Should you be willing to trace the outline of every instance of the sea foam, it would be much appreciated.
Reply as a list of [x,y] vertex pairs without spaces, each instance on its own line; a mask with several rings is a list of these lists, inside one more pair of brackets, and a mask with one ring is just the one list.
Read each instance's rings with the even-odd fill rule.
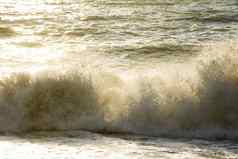
[[60,74],[53,74],[49,73],[34,75],[30,75],[26,73],[14,74],[2,79],[0,83],[1,87],[0,94],[0,131],[5,132],[22,132],[36,130],[76,130],[80,129],[87,130],[94,132],[113,133],[133,133],[157,136],[180,137],[194,137],[216,139],[237,139],[238,121],[238,48],[236,42],[223,42],[225,43],[212,44],[204,48],[200,55],[188,62],[177,65],[170,64],[166,67],[160,68],[149,76],[145,74],[137,73],[131,74],[132,78],[123,78],[123,76],[112,72],[95,71],[85,70],[73,72],[72,71]]

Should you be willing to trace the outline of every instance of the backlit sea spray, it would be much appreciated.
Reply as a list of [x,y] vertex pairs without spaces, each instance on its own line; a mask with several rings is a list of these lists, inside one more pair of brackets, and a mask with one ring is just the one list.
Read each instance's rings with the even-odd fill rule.
[[[5,133],[18,133],[17,137],[3,135],[0,143],[7,146],[6,151],[2,151],[3,156],[8,156],[8,152],[18,144],[37,155],[37,151],[28,147],[26,140],[30,141],[33,146],[42,147],[42,152],[49,147],[56,150],[48,155],[38,155],[39,157],[51,158],[59,153],[62,158],[69,153],[81,155],[85,158],[97,158],[108,152],[110,158],[124,157],[133,158],[218,158],[237,158],[238,116],[238,71],[238,57],[237,36],[238,32],[237,1],[175,1],[144,1],[140,0],[124,1],[89,1],[85,0],[51,1],[32,1],[10,0],[0,2],[0,55],[1,65],[0,69],[2,77],[0,84],[0,132]],[[110,145],[122,142],[126,146],[130,147],[132,151],[124,152],[122,147],[116,147],[120,150],[117,154]],[[24,148],[17,151],[24,156]],[[180,148],[179,144],[183,145],[187,150]],[[80,146],[84,151],[75,150]],[[202,140],[201,139],[215,140],[214,142]],[[216,140],[230,140],[230,141],[219,142]],[[66,143],[61,148],[58,144]],[[161,137],[178,139],[162,139]],[[214,148],[213,144],[220,145]],[[48,146],[44,147],[45,142]]]

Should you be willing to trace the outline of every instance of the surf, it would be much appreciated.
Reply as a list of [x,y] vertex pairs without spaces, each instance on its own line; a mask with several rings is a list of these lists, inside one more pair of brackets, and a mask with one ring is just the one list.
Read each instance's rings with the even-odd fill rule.
[[204,48],[200,54],[189,61],[178,65],[169,64],[165,67],[158,68],[151,73],[149,69],[144,72],[130,73],[131,76],[120,74],[116,72],[108,72],[101,70],[88,70],[80,69],[76,71],[67,71],[63,73],[50,73],[45,72],[32,75],[25,72],[13,74],[1,79],[0,86],[0,132],[21,132],[47,130],[86,130],[94,132],[112,133],[130,133],[154,136],[181,137],[191,137],[217,139],[221,138],[228,139],[237,139],[238,122],[238,62],[238,51],[237,42],[232,41],[215,44],[211,44]]

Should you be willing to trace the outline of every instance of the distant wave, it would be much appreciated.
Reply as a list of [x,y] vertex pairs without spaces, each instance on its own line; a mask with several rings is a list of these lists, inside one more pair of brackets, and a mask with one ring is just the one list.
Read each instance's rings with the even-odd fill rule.
[[4,37],[15,36],[16,34],[16,33],[11,27],[5,26],[0,26],[0,37]]
[[165,78],[162,73],[152,77],[135,74],[135,77],[126,80],[115,73],[107,73],[100,71],[92,71],[88,74],[85,74],[91,70],[84,71],[72,72],[54,75],[49,73],[32,76],[25,73],[12,75],[1,80],[0,101],[0,132],[21,132],[35,130],[74,130],[81,129],[96,132],[113,133],[133,133],[157,136],[186,137],[194,137],[216,139],[238,139],[238,51],[237,42],[227,42],[212,45],[204,49],[202,54],[178,68],[174,66],[173,71],[167,70],[163,70]]

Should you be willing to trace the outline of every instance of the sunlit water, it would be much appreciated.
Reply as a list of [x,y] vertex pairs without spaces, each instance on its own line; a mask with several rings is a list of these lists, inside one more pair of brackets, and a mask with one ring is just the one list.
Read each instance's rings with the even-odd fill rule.
[[217,142],[212,142],[201,140],[176,139],[156,138],[139,136],[121,135],[106,135],[94,134],[86,132],[77,132],[66,132],[62,133],[58,132],[50,132],[52,133],[42,132],[36,133],[19,137],[11,136],[0,136],[0,142],[1,148],[0,152],[1,158],[6,159],[25,158],[54,159],[52,158],[63,159],[75,159],[79,158],[86,159],[97,158],[116,159],[129,158],[142,159],[146,158],[151,159],[155,159],[159,158],[164,159],[174,158],[189,159],[212,159],[223,158],[236,159],[238,156],[238,144],[229,141]]
[[172,58],[175,61],[182,61],[196,54],[199,49],[208,42],[215,41],[223,41],[227,39],[233,39],[237,37],[238,22],[237,15],[238,4],[236,0],[224,1],[220,0],[214,1],[207,0],[194,2],[190,0],[182,1],[173,0],[169,1],[156,0],[140,1],[133,0],[127,1],[122,0],[116,1],[62,0],[33,0],[29,1],[17,0],[9,0],[0,2],[1,17],[0,20],[0,35],[1,69],[9,71],[8,69],[13,68],[31,70],[43,69],[47,67],[52,67],[76,65],[82,60],[96,66],[101,65],[116,68],[121,68],[151,67],[155,65],[160,61],[167,61]]
[[[196,1],[188,0],[114,0],[9,0],[0,0],[0,74],[6,75],[12,72],[25,72],[36,73],[43,70],[63,71],[69,69],[75,69],[87,65],[104,70],[115,72],[139,71],[167,67],[167,63],[183,63],[198,55],[203,47],[215,42],[229,40],[236,40],[238,36],[238,2],[234,0],[200,0]],[[226,158],[233,159],[238,158],[238,144],[234,141],[209,141],[194,139],[174,139],[158,138],[130,135],[103,135],[84,132],[66,131],[68,132],[45,132],[32,134],[3,136],[0,137],[0,159],[30,158],[49,159],[55,158],[59,159],[72,158],[144,158],[185,158],[189,159],[208,158]],[[165,75],[169,70],[164,70]]]

